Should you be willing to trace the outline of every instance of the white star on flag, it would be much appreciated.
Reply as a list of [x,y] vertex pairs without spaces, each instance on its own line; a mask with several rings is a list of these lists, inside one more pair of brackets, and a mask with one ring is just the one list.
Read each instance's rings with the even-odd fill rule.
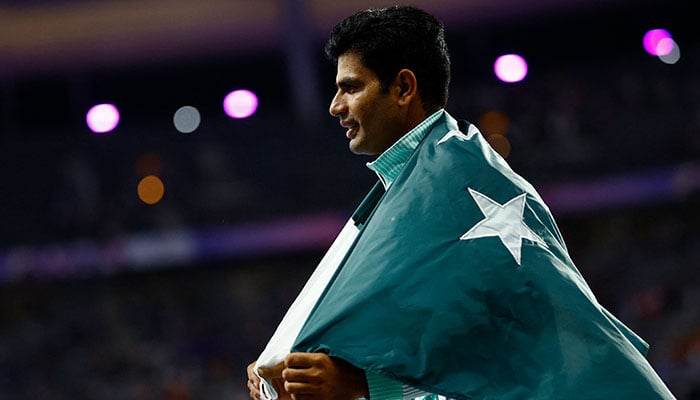
[[544,240],[527,226],[523,219],[526,197],[525,193],[517,196],[502,205],[483,194],[468,187],[468,190],[485,217],[459,238],[462,240],[468,240],[480,238],[497,236],[508,250],[518,264],[521,265],[521,259],[522,239],[527,239],[539,244],[548,249],[548,247]]

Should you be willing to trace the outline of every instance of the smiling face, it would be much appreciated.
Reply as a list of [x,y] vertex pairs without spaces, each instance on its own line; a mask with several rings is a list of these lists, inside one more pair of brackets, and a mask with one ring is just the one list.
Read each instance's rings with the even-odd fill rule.
[[359,54],[355,53],[347,53],[338,57],[336,82],[337,90],[329,109],[330,114],[340,119],[340,125],[347,129],[346,135],[350,141],[349,148],[355,154],[375,155],[384,152],[406,132],[406,119],[405,110],[401,107],[399,90],[394,90],[393,84],[386,92],[382,90],[379,79],[373,71],[365,66]]

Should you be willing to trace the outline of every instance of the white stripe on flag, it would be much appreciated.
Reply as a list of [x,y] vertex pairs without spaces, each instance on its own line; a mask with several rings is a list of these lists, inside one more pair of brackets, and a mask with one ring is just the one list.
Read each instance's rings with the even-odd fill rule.
[[[351,246],[359,233],[359,229],[355,225],[354,221],[350,219],[338,235],[295,300],[290,307],[263,351],[256,362],[255,371],[259,376],[261,367],[273,367],[284,361],[285,356],[289,354],[294,343],[308,317]],[[277,395],[270,384],[261,378],[261,392],[268,395],[269,400],[276,399]]]

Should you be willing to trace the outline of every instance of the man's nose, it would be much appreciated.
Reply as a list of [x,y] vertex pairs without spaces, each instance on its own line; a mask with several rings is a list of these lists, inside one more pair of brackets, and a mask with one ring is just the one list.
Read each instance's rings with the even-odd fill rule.
[[343,114],[344,106],[344,105],[337,93],[330,103],[329,112],[332,116],[337,117]]

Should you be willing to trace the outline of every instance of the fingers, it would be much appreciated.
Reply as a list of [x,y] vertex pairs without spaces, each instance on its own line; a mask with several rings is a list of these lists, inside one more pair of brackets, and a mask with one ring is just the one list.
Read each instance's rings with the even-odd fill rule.
[[[285,359],[284,363],[285,367],[282,373],[282,376],[285,382],[284,387],[294,400],[305,400],[318,398],[319,388],[319,384],[323,382],[321,375],[323,372],[322,366],[323,362],[319,355],[314,353],[290,353]],[[321,356],[326,356],[325,354],[321,354]]]
[[279,364],[269,368],[266,368],[262,367],[258,370],[260,370],[261,376],[269,380],[271,380],[282,376],[282,372],[285,368],[285,364],[283,363],[279,363]]
[[260,400],[260,394],[259,387],[260,381],[259,377],[255,374],[254,369],[256,362],[253,362],[248,365],[247,370],[247,376],[248,380],[247,382],[247,386],[249,390],[251,399],[256,400]]
[[249,364],[247,368],[247,376],[249,380],[254,382],[255,383],[259,383],[259,378],[255,372],[254,373],[254,369],[256,362],[252,362],[254,363]]
[[305,369],[301,370],[291,369],[285,369],[283,376],[285,384],[285,388],[288,392],[300,394],[305,393],[304,390],[308,390],[312,387],[318,386],[323,383],[323,379],[320,373],[317,371]]
[[[284,362],[271,368],[260,369],[261,375],[272,383],[280,396],[280,400],[350,399],[366,396],[368,391],[364,371],[338,358],[334,358],[324,353],[292,353],[286,356]],[[255,374],[250,365],[248,386],[252,400],[260,400],[259,378],[250,376]]]
[[[293,400],[290,396],[284,389],[284,385],[285,381],[282,377],[282,372],[285,368],[284,363],[282,363],[270,368],[259,368],[260,375],[265,379],[272,384],[273,388],[277,391],[280,400]],[[248,365],[247,370],[248,379],[247,384],[251,399],[256,400],[261,400],[262,395],[260,387],[261,380],[255,371],[256,361]]]
[[295,382],[285,381],[284,390],[291,395],[292,399],[296,400],[317,399],[321,399],[325,398],[321,389],[319,385],[302,382]]
[[284,364],[285,368],[303,368],[322,367],[326,365],[330,364],[330,358],[327,354],[323,353],[300,353],[291,353],[285,357]]
[[285,390],[294,396],[296,400],[305,400],[304,397],[318,399],[328,399],[332,398],[339,399],[365,397],[369,394],[364,371],[341,359],[332,357],[324,353],[291,353],[285,359],[285,368],[282,374],[285,382]]
[[254,383],[250,380],[248,380],[247,385],[251,399],[256,400],[261,400],[259,388],[259,385]]

